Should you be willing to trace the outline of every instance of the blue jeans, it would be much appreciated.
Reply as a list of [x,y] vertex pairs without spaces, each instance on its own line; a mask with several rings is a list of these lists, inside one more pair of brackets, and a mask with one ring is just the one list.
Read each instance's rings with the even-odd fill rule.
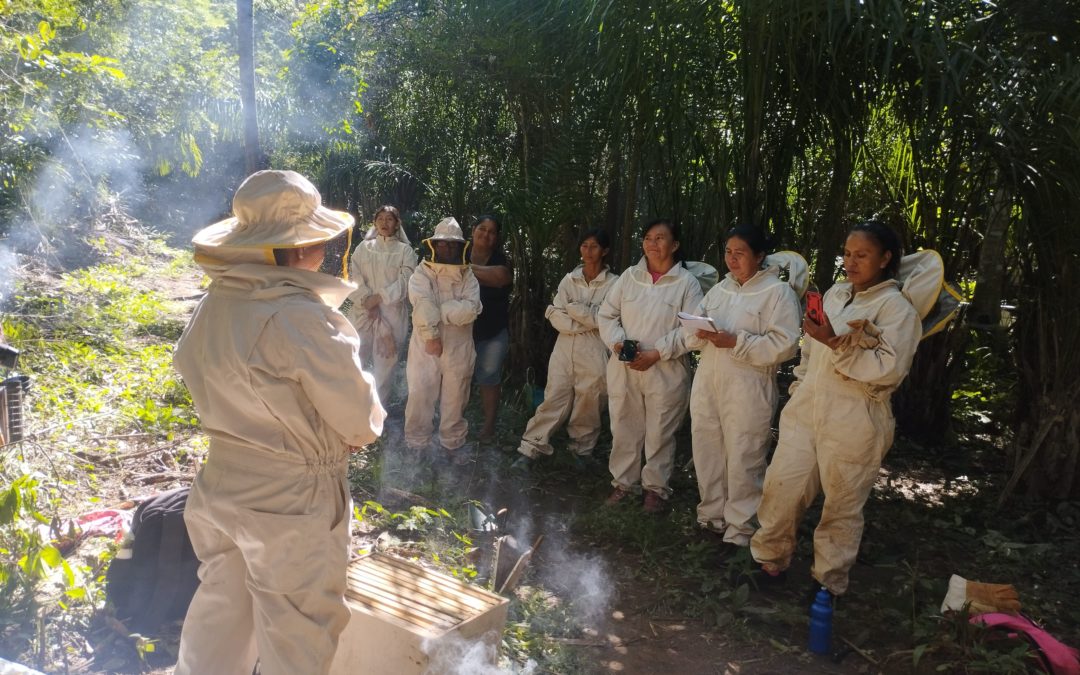
[[509,344],[508,330],[504,328],[490,339],[475,342],[476,358],[474,373],[474,382],[479,385],[497,385],[501,384],[502,365],[508,352]]

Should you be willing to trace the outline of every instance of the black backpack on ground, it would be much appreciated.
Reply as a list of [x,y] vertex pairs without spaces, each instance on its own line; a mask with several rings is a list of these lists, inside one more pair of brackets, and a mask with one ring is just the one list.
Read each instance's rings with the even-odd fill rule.
[[199,562],[194,552],[182,517],[190,488],[180,488],[157,495],[141,504],[135,512],[130,531],[110,565],[106,575],[106,595],[114,607],[116,616],[133,633],[152,634],[164,624],[183,618],[199,583],[197,573]]

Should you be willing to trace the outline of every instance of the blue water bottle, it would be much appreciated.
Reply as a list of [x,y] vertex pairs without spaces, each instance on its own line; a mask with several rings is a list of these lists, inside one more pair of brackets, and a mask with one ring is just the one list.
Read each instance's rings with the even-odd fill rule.
[[809,650],[814,653],[827,655],[831,652],[832,634],[832,619],[833,613],[832,594],[823,586],[817,593],[810,611],[810,617]]

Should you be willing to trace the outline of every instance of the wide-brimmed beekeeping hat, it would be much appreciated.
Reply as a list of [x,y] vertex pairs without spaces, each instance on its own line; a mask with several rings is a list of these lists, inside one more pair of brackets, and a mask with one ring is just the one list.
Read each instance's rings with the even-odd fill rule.
[[196,262],[206,265],[252,263],[275,264],[273,250],[305,247],[330,242],[343,235],[350,238],[354,220],[351,214],[322,207],[320,193],[309,180],[294,171],[266,170],[253,173],[238,188],[233,199],[233,216],[201,229],[193,238]]

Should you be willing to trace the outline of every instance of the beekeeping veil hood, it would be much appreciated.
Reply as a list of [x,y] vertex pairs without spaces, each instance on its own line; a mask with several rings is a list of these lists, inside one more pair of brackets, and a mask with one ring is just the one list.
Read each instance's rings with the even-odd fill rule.
[[[425,263],[436,264],[463,265],[467,264],[467,252],[468,244],[465,239],[461,227],[453,217],[446,217],[438,223],[432,236],[423,240],[424,246],[423,250]],[[437,242],[445,242],[449,245],[445,257],[438,256],[436,246]]]
[[293,171],[266,170],[253,173],[238,188],[233,199],[233,216],[202,229],[193,238],[196,261],[212,276],[237,265],[250,264],[276,265],[274,249],[302,248],[322,243],[326,244],[326,255],[320,271],[347,280],[347,260],[354,220],[350,214],[321,206],[321,196],[313,184],[303,176]]

